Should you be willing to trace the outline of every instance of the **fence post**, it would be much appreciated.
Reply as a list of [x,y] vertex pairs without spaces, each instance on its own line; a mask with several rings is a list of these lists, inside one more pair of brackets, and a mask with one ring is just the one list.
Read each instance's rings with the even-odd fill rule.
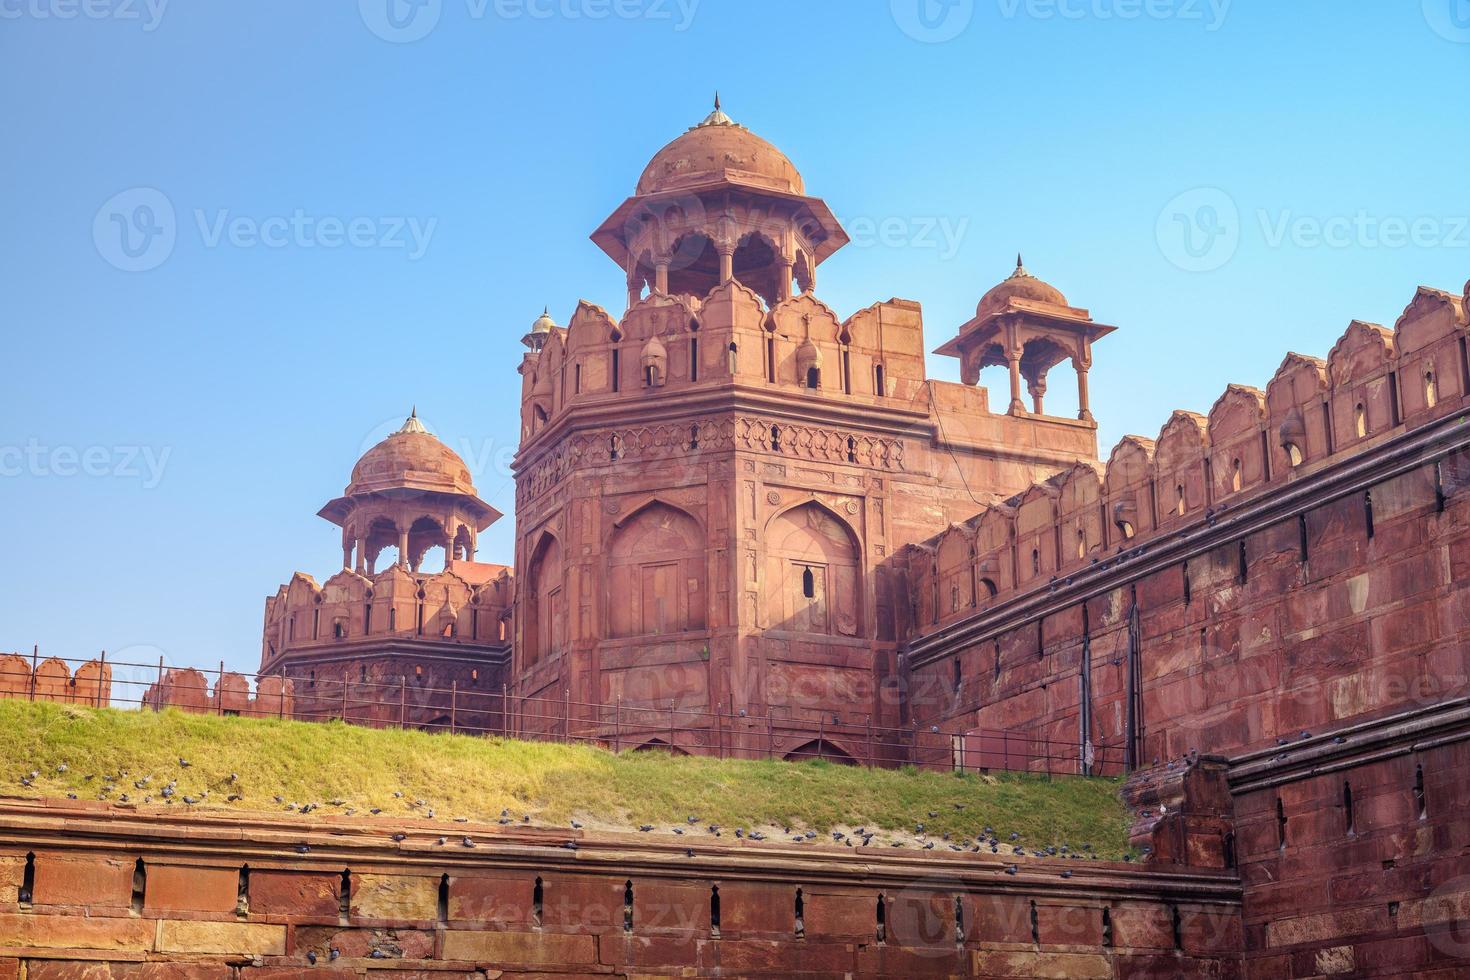
[[346,672],[344,667],[344,672],[342,680],[342,698],[341,713],[344,724],[348,723],[348,681]]
[[621,748],[621,694],[619,694],[616,701],[615,708],[615,743],[614,750],[615,754],[619,753]]
[[768,760],[774,758],[774,745],[773,726],[768,704],[766,713],[767,729],[767,750]]
[[507,694],[507,685],[502,682],[501,719],[501,731],[508,737],[512,735]]
[[[284,720],[285,683],[287,679],[283,668],[279,676],[281,682],[281,686],[278,695],[278,720]],[[257,678],[257,687],[258,683],[259,678]],[[293,715],[294,713],[294,704],[293,706]]]
[[570,692],[569,687],[564,687],[563,712],[563,741],[565,745],[571,742],[570,730]]
[[398,727],[401,729],[405,727],[406,704],[406,676],[400,676],[400,699],[398,723]]
[[33,645],[32,667],[29,685],[29,700],[34,701],[36,689],[36,672],[38,664],[38,644]]
[[871,720],[871,714],[865,715],[865,739],[867,747],[867,766],[871,768],[874,763],[874,751]]
[[718,756],[722,761],[725,757],[723,733],[723,722],[722,703],[717,703],[714,718],[717,739],[718,751]]
[[220,660],[218,669],[217,680],[215,687],[215,696],[217,704],[217,714],[223,717],[223,692],[222,685],[224,674],[224,661]]
[[819,715],[819,733],[817,753],[818,760],[823,756],[823,748],[825,728],[825,712]]
[[164,676],[164,657],[160,655],[159,660],[157,685],[155,689],[155,699],[153,705],[153,710],[157,713],[160,709],[160,701],[162,694],[162,687]]
[[457,718],[457,679],[452,680],[451,695],[451,718],[450,731],[451,735],[455,733]]
[[671,753],[675,745],[675,702],[671,699],[669,713],[669,734]]
[[[106,653],[105,649],[100,652],[98,677],[97,684],[96,707],[102,708],[102,688],[104,680],[107,676],[106,661]],[[109,684],[109,703],[110,701],[110,682]]]

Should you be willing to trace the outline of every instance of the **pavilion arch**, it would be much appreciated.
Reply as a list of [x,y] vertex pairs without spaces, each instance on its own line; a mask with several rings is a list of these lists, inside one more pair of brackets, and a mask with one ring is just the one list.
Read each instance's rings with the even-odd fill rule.
[[750,231],[741,237],[732,257],[732,275],[760,295],[768,309],[775,306],[789,289],[789,285],[784,288],[781,279],[780,246],[762,231]]
[[449,533],[439,518],[423,513],[411,523],[408,530],[408,555],[410,566],[417,573],[422,567],[426,556],[436,549],[441,550],[447,562],[448,556]]
[[807,500],[782,509],[767,522],[765,536],[767,565],[766,624],[769,628],[825,635],[859,636],[863,634],[862,591],[862,549],[859,536],[847,522],[819,501]]
[[406,556],[398,554],[400,541],[399,531],[394,521],[386,517],[376,517],[370,522],[365,533],[364,566],[366,574],[371,577],[379,570],[377,565],[378,559],[384,550],[393,548],[395,559],[394,564],[400,564],[406,561]]
[[559,541],[550,531],[543,531],[532,550],[527,564],[526,613],[522,635],[525,652],[522,668],[531,666],[560,652],[564,647],[566,625],[562,547]]
[[788,751],[782,758],[787,761],[806,762],[821,761],[840,765],[857,766],[857,758],[828,738],[810,740]]
[[705,530],[690,512],[654,497],[615,522],[603,549],[607,635],[613,638],[669,634],[705,628],[707,551]]

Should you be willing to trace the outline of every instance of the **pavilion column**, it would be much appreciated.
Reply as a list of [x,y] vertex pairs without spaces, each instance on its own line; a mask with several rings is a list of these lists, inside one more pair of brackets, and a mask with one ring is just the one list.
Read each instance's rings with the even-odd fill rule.
[[777,262],[777,273],[778,277],[777,288],[777,301],[783,301],[791,297],[791,291],[793,268],[793,263],[790,258],[783,256]]
[[719,246],[719,280],[721,284],[726,284],[733,280],[733,258],[734,248],[733,244],[726,243]]
[[1021,368],[1022,347],[1013,345],[1006,350],[1010,379],[1010,403],[1008,409],[1008,414],[1015,415],[1023,415],[1027,413],[1021,398],[1022,383]]
[[406,569],[409,568],[409,535],[408,530],[404,529],[399,531],[399,566]]
[[343,568],[349,570],[353,568],[353,559],[354,543],[351,539],[344,536],[343,546]]
[[634,306],[641,300],[642,284],[641,278],[631,275],[627,278],[628,300],[628,306],[630,309]]
[[1090,358],[1073,358],[1073,364],[1077,374],[1079,411],[1078,416],[1080,420],[1090,422],[1094,421],[1090,408],[1088,381],[1088,373],[1090,366]]
[[367,563],[367,538],[364,536],[358,539],[357,546],[357,571],[365,576],[369,574]]
[[654,291],[662,295],[668,295],[669,289],[669,273],[672,257],[668,254],[660,254],[655,257],[655,278]]
[[1039,377],[1028,382],[1028,391],[1033,401],[1033,414],[1044,415],[1043,401],[1046,390],[1046,382],[1044,377]]

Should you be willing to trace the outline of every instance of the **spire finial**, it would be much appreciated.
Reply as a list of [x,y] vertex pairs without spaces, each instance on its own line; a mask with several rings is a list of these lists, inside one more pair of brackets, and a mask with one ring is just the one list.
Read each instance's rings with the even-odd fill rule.
[[1018,270],[1023,268],[1022,254],[1018,251],[1017,258],[1016,267]]
[[549,316],[549,304],[544,306],[543,311],[543,316]]
[[416,403],[412,405],[410,418],[416,418]]
[[398,431],[399,434],[410,433],[426,433],[427,429],[423,425],[421,421],[417,419],[416,404],[412,407],[410,415],[405,421],[403,425]]
[[717,111],[721,109],[721,102],[718,90],[716,90],[714,97],[714,109]]

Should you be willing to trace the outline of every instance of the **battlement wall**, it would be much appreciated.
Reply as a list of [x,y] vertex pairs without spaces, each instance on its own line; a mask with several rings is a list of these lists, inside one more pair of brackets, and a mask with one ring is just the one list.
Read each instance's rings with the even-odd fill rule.
[[1205,417],[1177,411],[1155,440],[1125,437],[1103,469],[1080,464],[898,555],[909,585],[907,659],[911,714],[916,721],[970,719],[979,727],[1031,728],[1053,739],[1127,748],[1138,766],[1200,752],[1229,754],[1282,737],[1456,696],[1467,690],[1467,546],[1470,540],[1470,433],[1463,420],[1470,384],[1465,298],[1422,287],[1392,330],[1354,321],[1325,361],[1290,354],[1264,391],[1232,385]]
[[149,685],[141,698],[141,706],[146,709],[174,708],[188,712],[253,717],[292,718],[295,710],[293,681],[275,675],[259,676],[253,695],[248,680],[243,674],[225,672],[217,676],[212,688],[204,673],[192,668],[168,669],[159,681]]
[[58,658],[49,658],[36,662],[36,658],[26,658],[18,654],[0,655],[0,697],[7,697],[105,707],[111,698],[112,668],[103,661],[88,661],[78,665],[74,673],[65,661]]

